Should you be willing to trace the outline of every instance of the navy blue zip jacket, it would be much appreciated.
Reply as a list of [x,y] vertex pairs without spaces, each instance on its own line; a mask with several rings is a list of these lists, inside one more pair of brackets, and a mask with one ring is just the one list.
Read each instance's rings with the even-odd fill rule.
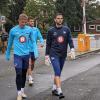
[[47,35],[46,46],[46,55],[56,55],[62,57],[66,57],[67,53],[67,48],[69,43],[70,48],[74,48],[73,42],[70,30],[67,26],[63,26],[59,28],[58,28],[55,26],[50,29],[49,30]]

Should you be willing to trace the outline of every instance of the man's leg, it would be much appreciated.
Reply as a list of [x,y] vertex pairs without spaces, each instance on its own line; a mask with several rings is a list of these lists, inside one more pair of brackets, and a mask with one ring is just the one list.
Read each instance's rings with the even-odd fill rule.
[[50,57],[51,61],[55,74],[54,79],[54,83],[52,91],[53,96],[54,95],[59,96],[60,100],[62,98],[64,98],[64,96],[62,92],[61,85],[61,79],[60,78],[61,74],[61,70],[62,70],[60,66],[61,64],[60,65],[61,61],[60,63],[60,57],[54,56],[53,58],[52,56]]
[[29,85],[32,86],[34,82],[33,81],[33,77],[32,77],[34,66],[35,60],[34,53],[32,52],[29,60],[29,64],[28,73],[29,81]]
[[32,79],[32,75],[34,67],[35,60],[32,60],[30,57],[29,61],[29,65],[28,72],[28,76],[31,76]]
[[18,93],[17,100],[22,100],[21,88],[22,78],[22,69],[16,68],[15,67],[16,75],[16,81],[17,91]]
[[29,65],[29,55],[25,55],[27,56],[23,56],[22,71],[22,84],[21,88],[22,96],[23,98],[27,98],[27,96],[24,92],[25,85],[26,81],[27,70]]
[[65,57],[61,57],[60,60],[60,71],[62,72],[65,61],[66,58]]
[[21,90],[22,84],[22,60],[19,56],[15,55],[14,56],[14,63],[16,74],[16,85],[18,94],[17,99],[18,100],[22,100]]
[[27,69],[22,69],[22,84],[21,88],[22,96],[23,98],[27,98],[27,96],[24,92],[24,91],[26,80]]
[[[61,88],[61,79],[60,78],[63,67],[64,66],[65,58],[59,58],[61,57],[57,58],[56,57],[55,63],[57,64],[53,66],[59,66],[54,68],[56,69],[54,69],[55,71],[54,83],[57,84],[58,89],[60,86]],[[60,90],[60,92],[61,92],[61,91]]]
[[60,61],[59,57],[55,56],[53,57],[49,57],[51,58],[51,62],[55,73],[54,79],[54,83],[53,87],[52,91],[53,89],[52,93],[59,96],[61,93],[62,95],[61,85],[61,81],[60,77],[61,73],[60,65]]

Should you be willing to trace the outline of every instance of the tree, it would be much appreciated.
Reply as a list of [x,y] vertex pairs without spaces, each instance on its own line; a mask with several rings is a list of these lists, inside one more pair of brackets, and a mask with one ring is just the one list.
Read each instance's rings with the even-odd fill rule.
[[82,21],[82,9],[80,0],[57,0],[56,3],[56,8],[57,12],[59,12],[63,13],[63,14],[65,18],[65,22],[66,22],[69,27],[70,25],[70,29],[73,25],[74,26],[79,24],[80,25]]
[[10,21],[11,19],[14,24],[17,22],[19,14],[21,14],[23,12],[24,8],[25,4],[26,6],[26,0],[11,0],[9,6],[10,11],[8,19],[9,17]]
[[98,1],[96,3],[96,0],[89,0],[86,4],[86,17],[88,21],[93,20],[97,18],[100,18],[100,5]]
[[42,31],[42,33],[45,33],[47,29],[46,26],[47,28],[47,24],[51,24],[52,22],[52,18],[54,14],[55,6],[55,4],[53,0],[29,0],[31,1],[27,0],[26,2],[26,6],[25,6],[24,10],[28,16],[32,16],[32,17],[37,19]]
[[25,13],[27,13],[28,16],[32,16],[35,17],[39,15],[40,13],[40,8],[39,10],[40,6],[41,5],[37,5],[36,1],[32,0],[28,1],[30,0],[27,0],[26,3],[26,5],[24,9]]
[[30,16],[37,17],[42,20],[43,19],[47,18],[46,17],[50,18],[54,13],[55,6],[53,0],[29,0],[31,1],[27,0],[26,3],[26,8],[25,6],[24,11]]
[[9,1],[7,0],[0,0],[0,14],[3,15],[8,15],[9,11],[8,6]]

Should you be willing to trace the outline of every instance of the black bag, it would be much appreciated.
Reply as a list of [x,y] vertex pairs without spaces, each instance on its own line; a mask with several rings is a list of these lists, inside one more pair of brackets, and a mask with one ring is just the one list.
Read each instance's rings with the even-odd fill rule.
[[1,41],[4,41],[2,42],[7,41],[8,37],[8,34],[6,33],[2,33],[1,36]]

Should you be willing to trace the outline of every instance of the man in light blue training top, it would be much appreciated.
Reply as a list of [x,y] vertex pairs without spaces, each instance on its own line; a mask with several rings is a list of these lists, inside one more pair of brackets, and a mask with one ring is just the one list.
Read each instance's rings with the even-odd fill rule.
[[[34,56],[34,49],[32,44],[30,40],[29,44],[30,46],[30,53],[29,66],[28,70],[29,82],[29,86],[32,86],[34,82],[33,79],[32,74],[34,67],[35,60],[36,60]],[[29,17],[28,20],[28,24],[31,28],[32,26],[32,28],[34,35],[36,43],[38,39],[39,39],[41,47],[45,46],[44,45],[44,41],[42,36],[38,28],[36,27],[34,27],[34,19],[31,17]]]
[[25,83],[26,81],[26,77],[27,69],[29,65],[29,38],[31,39],[34,50],[34,54],[35,58],[38,56],[36,43],[35,40],[34,35],[33,37],[33,32],[31,27],[27,26],[26,25],[28,18],[26,14],[20,14],[19,16],[18,23],[19,21],[19,25],[16,26],[11,29],[10,32],[9,36],[7,49],[6,54],[6,59],[9,60],[10,58],[10,50],[12,46],[13,43],[14,53],[14,65],[16,73],[16,84],[18,93],[17,100],[22,100],[22,98],[26,98],[27,96],[24,92]]

